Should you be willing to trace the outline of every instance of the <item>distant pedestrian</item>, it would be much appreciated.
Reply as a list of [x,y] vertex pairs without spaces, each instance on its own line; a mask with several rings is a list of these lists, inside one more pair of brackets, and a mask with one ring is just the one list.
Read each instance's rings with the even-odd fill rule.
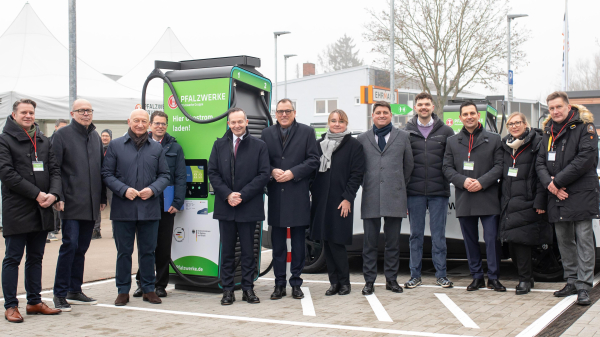
[[[102,151],[104,157],[105,155],[109,144],[112,139],[112,131],[109,129],[105,129],[101,131]],[[92,240],[98,239],[102,239],[101,232],[101,215],[95,222],[93,233],[92,236]],[[106,192],[107,196],[107,205],[110,206],[112,199],[112,191],[108,188]]]
[[4,297],[5,319],[13,323],[24,322],[18,308],[17,290],[20,264],[26,249],[25,276],[25,284],[27,303],[26,310],[27,314],[44,314],[49,315],[58,314],[62,310],[49,308],[41,299],[42,281],[42,261],[48,232],[54,229],[53,215],[50,206],[59,200],[61,186],[60,169],[55,159],[51,143],[41,132],[35,121],[35,113],[36,103],[29,99],[20,99],[14,103],[12,113],[7,119],[0,137],[0,181],[2,181],[2,208],[4,224],[3,233],[6,248],[2,266],[2,288]]

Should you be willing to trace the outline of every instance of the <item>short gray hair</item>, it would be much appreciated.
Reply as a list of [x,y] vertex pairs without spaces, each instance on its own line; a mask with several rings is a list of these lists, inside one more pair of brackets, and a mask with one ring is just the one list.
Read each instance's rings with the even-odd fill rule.
[[55,123],[56,128],[57,127],[61,124],[64,123],[68,125],[69,124],[69,120],[65,119],[57,119]]

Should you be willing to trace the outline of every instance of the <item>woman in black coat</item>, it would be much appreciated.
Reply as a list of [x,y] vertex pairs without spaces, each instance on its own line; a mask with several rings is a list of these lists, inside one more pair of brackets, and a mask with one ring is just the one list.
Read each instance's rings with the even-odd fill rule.
[[502,139],[503,155],[503,174],[502,185],[500,233],[499,237],[502,242],[508,242],[512,257],[517,266],[520,281],[516,288],[516,295],[528,294],[533,285],[531,252],[534,246],[552,242],[552,228],[548,221],[546,211],[547,197],[546,190],[539,181],[535,167],[535,162],[541,145],[542,135],[540,129],[530,129],[526,118],[521,112],[514,112],[509,117],[506,124],[509,134]]
[[350,293],[349,269],[346,249],[345,245],[352,243],[354,199],[362,182],[365,164],[362,146],[351,134],[347,128],[348,124],[348,118],[345,112],[339,109],[331,112],[328,118],[328,130],[319,141],[320,164],[311,187],[312,197],[310,237],[314,240],[322,240],[331,286],[325,295],[330,296],[335,294],[346,295]]

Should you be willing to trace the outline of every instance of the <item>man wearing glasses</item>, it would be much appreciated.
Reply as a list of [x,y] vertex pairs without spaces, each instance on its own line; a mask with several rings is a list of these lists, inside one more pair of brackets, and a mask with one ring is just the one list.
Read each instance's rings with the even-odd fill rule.
[[155,276],[154,267],[158,230],[162,212],[159,200],[164,190],[170,183],[169,169],[162,146],[158,142],[150,140],[147,130],[149,125],[149,117],[147,112],[137,108],[130,115],[128,121],[129,129],[127,134],[110,142],[102,168],[102,176],[105,183],[113,192],[110,218],[113,222],[114,237],[118,253],[116,265],[116,285],[118,289],[118,295],[114,303],[118,306],[125,306],[129,301],[129,293],[131,286],[132,256],[137,233],[137,251],[139,263],[140,284],[143,294],[143,300],[155,304],[163,303],[155,291]]
[[292,297],[299,300],[305,296],[300,288],[302,281],[301,275],[305,262],[305,231],[310,222],[309,178],[319,165],[320,159],[314,130],[310,127],[295,121],[296,112],[290,100],[285,98],[277,103],[276,114],[277,124],[262,130],[261,138],[267,145],[269,153],[271,175],[271,179],[267,186],[268,190],[268,221],[272,228],[273,266],[275,277],[275,287],[270,299],[274,300],[281,299],[286,293],[287,227],[291,229],[291,275],[289,282],[292,287]]
[[[159,196],[161,215],[158,227],[158,234],[155,252],[156,277],[155,286],[155,292],[158,297],[167,297],[167,293],[165,289],[168,284],[169,278],[169,265],[171,253],[171,246],[173,229],[176,212],[182,209],[185,197],[186,185],[186,170],[184,154],[181,145],[178,144],[175,138],[167,133],[168,117],[165,112],[157,110],[152,113],[150,117],[150,129],[149,138],[161,145],[169,168],[170,182],[164,195]],[[136,277],[137,289],[132,296],[137,297],[142,297],[143,293],[140,283],[140,274],[139,269]],[[165,205],[165,201],[170,203]]]
[[97,304],[96,300],[85,295],[82,291],[81,286],[83,282],[85,255],[89,247],[95,222],[101,217],[100,212],[106,207],[106,195],[100,171],[103,159],[102,142],[93,122],[93,110],[90,101],[79,99],[73,103],[71,114],[72,120],[70,124],[56,131],[53,137],[52,148],[61,171],[62,185],[62,191],[58,202],[53,206],[59,211],[62,222],[62,243],[59,253],[56,270],[54,288],[54,302],[55,308],[65,311],[71,311],[71,304]]

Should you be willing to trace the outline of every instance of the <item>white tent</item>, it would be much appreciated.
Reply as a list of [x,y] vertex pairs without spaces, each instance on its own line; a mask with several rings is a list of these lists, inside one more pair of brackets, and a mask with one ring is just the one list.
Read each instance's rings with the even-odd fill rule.
[[[36,119],[47,119],[67,118],[69,114],[69,80],[68,49],[57,40],[43,23],[29,4],[25,4],[18,16],[0,38],[0,127],[4,124],[7,116],[11,113],[13,101],[23,98],[31,98],[37,102]],[[78,58],[77,69],[77,95],[90,101],[95,111],[94,120],[125,120],[129,114],[141,100],[141,89],[135,90],[117,83],[94,69]],[[160,97],[149,97],[149,102],[157,103],[161,101]]]
[[[169,26],[161,37],[144,59],[117,81],[119,83],[133,89],[141,90],[146,79],[153,69],[155,60],[167,61],[180,61],[193,59],[179,40]],[[162,97],[163,89],[163,84],[160,79],[156,79],[149,83],[147,91],[148,94]]]

